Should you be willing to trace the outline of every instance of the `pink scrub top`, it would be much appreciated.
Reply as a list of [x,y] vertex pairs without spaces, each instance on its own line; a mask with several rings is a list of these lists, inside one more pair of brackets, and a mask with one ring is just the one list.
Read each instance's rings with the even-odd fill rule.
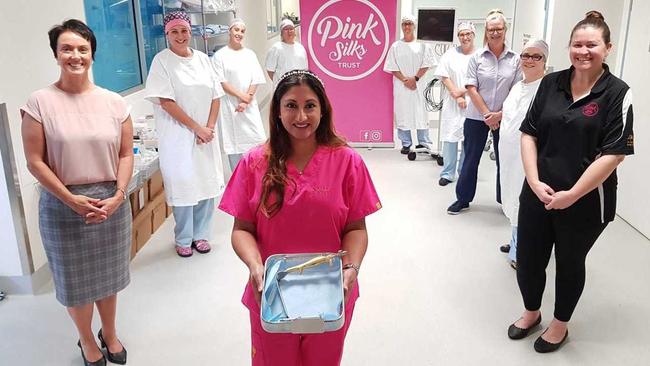
[[[262,187],[262,179],[268,166],[265,154],[266,146],[259,146],[249,151],[240,162],[234,171],[219,205],[220,209],[240,220],[256,224],[257,242],[263,262],[271,255],[276,254],[335,252],[341,249],[343,228],[349,223],[357,221],[381,209],[381,204],[368,171],[360,155],[350,147],[319,147],[301,174],[290,161],[287,165],[287,176],[296,183],[295,189],[292,184],[287,185],[282,208],[272,218],[266,218],[258,209]],[[248,309],[259,311],[259,307],[255,301],[250,284],[247,284],[242,301]],[[358,286],[350,294],[348,303],[353,302],[358,298]]]

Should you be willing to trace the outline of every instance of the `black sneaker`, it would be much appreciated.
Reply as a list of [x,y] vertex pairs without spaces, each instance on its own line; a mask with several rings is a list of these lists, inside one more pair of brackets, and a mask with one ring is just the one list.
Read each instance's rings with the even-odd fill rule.
[[441,186],[445,186],[452,182],[451,180],[444,178],[440,178],[438,182],[439,185]]
[[461,211],[469,208],[469,203],[465,203],[460,201],[455,201],[452,205],[448,207],[447,212],[448,214],[453,215],[458,215]]
[[402,155],[403,154],[405,155],[409,154],[410,150],[410,147],[402,147],[400,151]]

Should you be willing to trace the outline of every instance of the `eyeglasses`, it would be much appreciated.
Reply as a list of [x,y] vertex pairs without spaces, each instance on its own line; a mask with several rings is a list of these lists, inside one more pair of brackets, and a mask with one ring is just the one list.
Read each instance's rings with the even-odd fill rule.
[[535,54],[529,54],[525,53],[520,55],[521,60],[527,60],[531,59],[534,61],[538,61],[542,60],[544,56],[543,55]]
[[475,34],[472,32],[466,32],[458,34],[458,37],[461,38],[468,38],[473,36]]
[[488,33],[495,34],[501,34],[506,29],[504,28],[494,28],[490,29],[486,29],[487,34]]

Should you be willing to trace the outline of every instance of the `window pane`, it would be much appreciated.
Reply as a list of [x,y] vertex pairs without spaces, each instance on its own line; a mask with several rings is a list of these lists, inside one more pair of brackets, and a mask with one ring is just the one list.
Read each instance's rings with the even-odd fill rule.
[[136,34],[133,0],[84,0],[85,11],[88,25],[92,28],[97,39],[97,49],[93,69],[94,81],[98,85],[116,92],[120,92],[142,84],[142,79]]
[[278,0],[266,0],[267,4],[266,8],[267,8],[266,12],[267,18],[267,35],[271,35],[279,32],[279,11]]
[[159,0],[140,0],[140,7],[142,22],[144,42],[145,59],[146,63],[146,69],[149,70],[154,56],[159,52],[166,48],[166,44],[163,26],[163,10]]

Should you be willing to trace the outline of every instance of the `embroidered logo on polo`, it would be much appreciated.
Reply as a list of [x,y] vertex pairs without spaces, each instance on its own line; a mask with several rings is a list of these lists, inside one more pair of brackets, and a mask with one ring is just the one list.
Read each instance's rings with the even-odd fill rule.
[[313,186],[313,191],[316,193],[325,194],[329,194],[330,190],[330,188],[329,187],[321,186]]
[[597,103],[595,102],[591,102],[583,107],[582,110],[583,115],[588,117],[592,117],[596,115],[599,111],[599,107]]

